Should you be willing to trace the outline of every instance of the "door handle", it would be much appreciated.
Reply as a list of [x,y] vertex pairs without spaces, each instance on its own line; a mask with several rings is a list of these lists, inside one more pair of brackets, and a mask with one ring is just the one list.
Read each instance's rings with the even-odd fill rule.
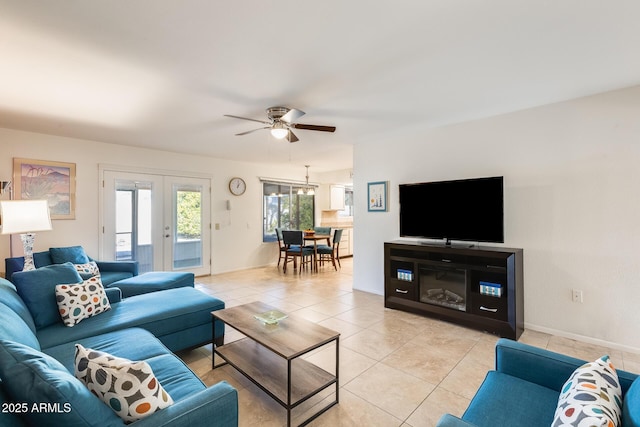
[[482,306],[480,306],[480,310],[486,311],[494,313],[495,313],[499,310],[496,308],[489,308]]
[[397,288],[394,290],[398,293],[407,294],[408,292],[408,290],[402,290]]
[[165,238],[169,238],[170,236],[170,234],[166,234],[165,237]]

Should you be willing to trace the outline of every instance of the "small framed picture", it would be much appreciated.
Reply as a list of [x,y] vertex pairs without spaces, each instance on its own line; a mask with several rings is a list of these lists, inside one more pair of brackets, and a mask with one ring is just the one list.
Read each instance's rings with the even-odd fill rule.
[[18,200],[37,199],[43,199],[48,201],[50,209],[51,219],[75,219],[76,164],[50,161],[19,158],[14,158],[13,171],[14,198]]
[[386,180],[381,182],[372,182],[368,183],[368,212],[387,212],[387,184]]

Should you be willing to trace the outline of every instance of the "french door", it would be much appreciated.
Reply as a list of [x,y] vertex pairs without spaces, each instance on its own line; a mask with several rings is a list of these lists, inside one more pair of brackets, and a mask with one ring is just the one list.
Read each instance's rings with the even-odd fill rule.
[[102,218],[103,228],[101,247],[101,258],[105,260],[138,260],[140,272],[155,271],[189,271],[199,276],[210,274],[210,180],[205,178],[184,177],[144,173],[136,173],[121,171],[103,170]]

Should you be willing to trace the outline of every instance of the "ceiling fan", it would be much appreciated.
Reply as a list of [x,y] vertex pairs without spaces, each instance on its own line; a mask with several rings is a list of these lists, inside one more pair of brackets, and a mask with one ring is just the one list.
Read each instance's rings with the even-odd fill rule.
[[236,134],[236,136],[245,135],[263,129],[270,129],[271,134],[278,139],[286,139],[291,143],[298,141],[298,137],[292,132],[292,128],[297,129],[310,130],[328,132],[335,132],[336,126],[325,126],[295,123],[295,121],[306,113],[300,110],[277,106],[278,107],[271,107],[266,109],[268,120],[261,120],[231,115],[224,115],[227,117],[252,121],[268,125],[264,127],[259,128]]

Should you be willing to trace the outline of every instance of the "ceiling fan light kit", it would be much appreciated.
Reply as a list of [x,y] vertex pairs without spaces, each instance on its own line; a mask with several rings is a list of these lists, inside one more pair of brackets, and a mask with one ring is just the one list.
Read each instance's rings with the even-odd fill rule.
[[274,124],[270,131],[272,136],[276,138],[277,139],[283,139],[288,136],[289,130],[288,131],[282,123],[274,123]]
[[269,129],[272,136],[278,139],[286,139],[292,143],[299,140],[297,136],[292,132],[292,128],[298,129],[319,131],[326,132],[335,132],[336,126],[326,126],[305,124],[295,123],[297,119],[306,114],[303,111],[291,108],[278,106],[279,107],[271,107],[266,109],[268,121],[255,119],[232,115],[224,115],[227,117],[257,122],[267,125],[267,126],[239,133],[235,136],[245,135],[263,129]]

